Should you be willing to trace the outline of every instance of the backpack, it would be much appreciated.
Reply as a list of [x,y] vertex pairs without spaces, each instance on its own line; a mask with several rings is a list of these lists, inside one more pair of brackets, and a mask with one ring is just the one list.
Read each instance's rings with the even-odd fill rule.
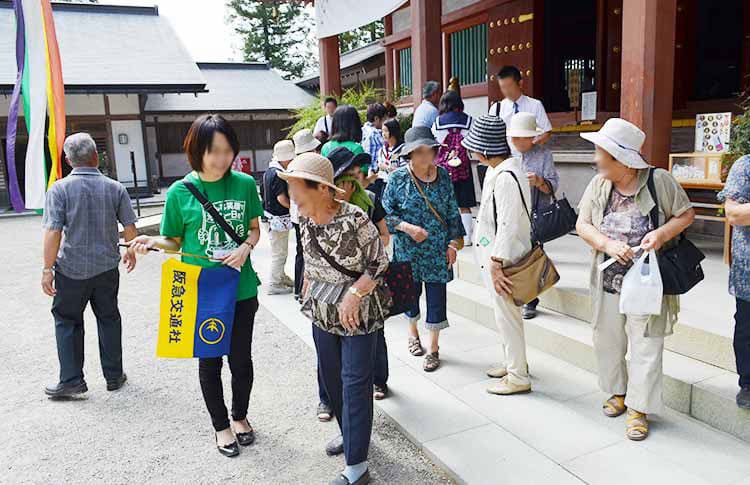
[[440,147],[437,158],[437,165],[445,168],[449,173],[453,182],[470,179],[471,175],[471,164],[468,152],[461,142],[465,138],[461,132],[462,128],[448,128],[449,132],[443,142],[443,146]]

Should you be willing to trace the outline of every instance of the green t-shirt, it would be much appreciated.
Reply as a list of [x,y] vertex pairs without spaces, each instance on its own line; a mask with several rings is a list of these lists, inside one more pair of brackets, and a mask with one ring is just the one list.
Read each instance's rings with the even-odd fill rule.
[[[199,202],[188,190],[181,180],[172,184],[167,193],[160,231],[162,236],[182,238],[182,251],[211,257],[216,249],[235,249],[237,245],[221,228],[203,208]],[[231,169],[224,178],[215,182],[202,182],[194,171],[183,178],[193,183],[208,199],[242,239],[248,238],[248,229],[252,220],[261,216],[263,212],[255,181],[251,176]],[[260,282],[249,257],[242,269],[238,288],[237,299],[242,300],[257,296],[257,287]],[[182,257],[183,262],[204,267],[218,267],[221,263],[198,258]]]
[[360,154],[365,152],[361,144],[353,141],[346,141],[342,142],[331,140],[324,144],[321,150],[321,155],[326,157],[335,149],[342,146],[348,149],[355,155]]

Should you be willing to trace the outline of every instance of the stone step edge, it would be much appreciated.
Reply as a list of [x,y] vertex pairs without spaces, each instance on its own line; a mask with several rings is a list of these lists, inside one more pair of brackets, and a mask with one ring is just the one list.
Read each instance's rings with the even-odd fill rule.
[[[697,419],[719,430],[726,432],[750,443],[750,411],[738,409],[734,399],[737,388],[737,374],[718,367],[665,349],[664,362],[664,401],[667,406]],[[535,319],[525,321],[524,326],[527,344],[539,350],[591,372],[597,372],[591,335],[591,327],[586,323],[559,313],[546,311]],[[448,284],[448,306],[451,312],[495,331],[494,314],[485,289],[477,285],[460,280],[455,280]]]
[[[736,364],[734,358],[732,339],[728,337],[678,322],[672,337],[665,342],[666,348],[681,354],[727,370],[732,372],[736,372]],[[540,307],[545,308],[588,323],[591,318],[591,302],[588,293],[576,288],[569,288],[561,284],[550,289],[540,297]],[[460,258],[456,267],[456,272],[458,279],[478,286],[482,286],[478,269],[475,262],[465,255]]]

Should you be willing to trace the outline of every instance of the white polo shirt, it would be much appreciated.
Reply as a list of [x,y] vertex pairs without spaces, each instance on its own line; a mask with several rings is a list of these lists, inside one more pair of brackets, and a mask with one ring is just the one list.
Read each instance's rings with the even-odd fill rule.
[[[551,131],[552,127],[542,102],[537,99],[522,94],[515,103],[507,97],[500,102],[499,115],[506,124],[506,129],[510,128],[510,122],[513,115],[517,112],[522,112],[531,113],[535,115],[537,126],[545,133]],[[497,106],[498,103],[493,103],[489,110],[489,115],[498,115]],[[520,155],[513,146],[508,135],[508,142],[515,157]]]

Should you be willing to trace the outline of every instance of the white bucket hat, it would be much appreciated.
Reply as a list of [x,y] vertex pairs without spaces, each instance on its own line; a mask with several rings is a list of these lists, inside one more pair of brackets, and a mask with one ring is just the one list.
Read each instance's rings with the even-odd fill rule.
[[314,137],[310,129],[302,129],[293,134],[293,139],[295,150],[295,154],[299,155],[300,154],[313,151],[322,143]]
[[341,193],[346,192],[334,184],[334,171],[332,163],[326,158],[313,152],[306,152],[295,157],[284,172],[278,172],[279,177],[286,181],[292,178],[302,179],[320,183],[332,188]]
[[272,160],[277,161],[284,162],[293,160],[295,156],[295,148],[293,142],[290,140],[281,140],[274,145]]
[[511,137],[528,138],[536,137],[544,133],[542,129],[538,128],[535,115],[531,113],[523,112],[518,112],[511,117],[510,124],[507,135]]
[[632,123],[620,118],[611,118],[605,122],[601,129],[597,132],[593,132],[581,133],[581,137],[593,143],[606,151],[625,166],[635,169],[643,169],[651,167],[644,159],[640,153],[642,147],[646,136],[644,132]]

